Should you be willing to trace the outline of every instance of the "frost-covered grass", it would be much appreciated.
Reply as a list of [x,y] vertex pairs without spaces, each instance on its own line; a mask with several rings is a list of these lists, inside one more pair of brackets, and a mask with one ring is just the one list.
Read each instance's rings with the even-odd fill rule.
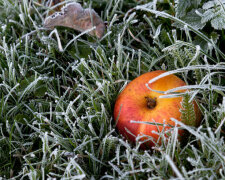
[[[169,0],[165,1],[131,0],[104,0],[82,1],[82,6],[94,8],[108,24],[105,36],[100,40],[67,28],[60,27],[50,31],[43,28],[43,23],[48,8],[39,5],[34,1],[21,0],[23,1],[0,0],[0,171],[0,176],[5,178],[26,179],[45,179],[49,178],[80,179],[165,179],[171,178],[184,179],[225,179],[225,145],[224,141],[225,129],[225,83],[224,24],[224,1],[182,0],[174,2]],[[189,89],[189,99],[195,98],[203,114],[203,119],[200,128],[194,128],[175,121],[190,134],[183,143],[178,142],[177,127],[174,128],[173,134],[169,137],[168,142],[158,146],[153,151],[140,149],[140,143],[132,144],[126,141],[116,130],[113,116],[113,109],[116,98],[123,88],[133,79],[141,74],[158,69],[164,69],[171,73],[175,73],[189,85],[184,88]]]

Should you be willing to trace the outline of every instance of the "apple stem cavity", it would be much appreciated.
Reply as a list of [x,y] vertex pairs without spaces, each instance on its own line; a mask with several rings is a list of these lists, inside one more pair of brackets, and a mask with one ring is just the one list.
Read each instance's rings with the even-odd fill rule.
[[148,97],[145,97],[147,103],[147,107],[150,109],[154,109],[157,103],[156,102],[156,98],[152,98],[147,96]]

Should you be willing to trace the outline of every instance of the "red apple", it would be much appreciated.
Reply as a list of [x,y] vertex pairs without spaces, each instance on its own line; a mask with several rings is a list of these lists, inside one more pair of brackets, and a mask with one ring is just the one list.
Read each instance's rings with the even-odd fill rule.
[[[114,118],[117,123],[117,127],[120,133],[130,140],[134,142],[138,135],[146,135],[151,136],[156,143],[159,139],[159,135],[153,132],[160,132],[163,130],[163,126],[156,125],[152,124],[136,123],[130,123],[131,120],[143,122],[161,123],[170,126],[166,126],[166,129],[168,129],[176,123],[169,118],[174,118],[181,122],[181,114],[180,110],[181,108],[182,97],[168,98],[158,98],[163,94],[150,90],[146,85],[150,80],[165,72],[166,71],[159,70],[157,71],[149,72],[142,75],[130,82],[120,94],[117,99],[115,104],[114,113]],[[161,91],[166,91],[178,87],[186,85],[184,81],[174,75],[168,75],[150,84],[148,84],[151,89]],[[195,122],[196,125],[200,124],[201,114],[199,108],[194,100],[194,108],[196,117]],[[152,147],[156,145],[153,141],[148,142],[148,146]],[[180,130],[179,129],[180,136],[184,131]],[[184,92],[183,90],[178,92]],[[129,134],[132,133],[133,135]]]

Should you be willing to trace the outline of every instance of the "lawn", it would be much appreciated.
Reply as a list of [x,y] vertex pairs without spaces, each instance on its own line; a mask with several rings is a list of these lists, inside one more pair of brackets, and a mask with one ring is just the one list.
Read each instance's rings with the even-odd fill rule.
[[[106,25],[105,34],[100,38],[90,35],[88,31],[80,32],[71,28],[59,26],[51,30],[44,27],[44,21],[49,11],[55,7],[46,7],[44,1],[30,0],[0,0],[0,178],[9,179],[107,179],[225,179],[225,145],[224,141],[225,131],[225,27],[225,0],[95,0],[71,1],[78,2],[85,8],[92,8],[97,12]],[[202,114],[202,120],[199,127],[194,127],[177,121],[171,117],[179,126],[173,127],[174,131],[164,142],[152,148],[143,149],[141,140],[132,143],[121,135],[116,127],[116,123],[113,115],[114,107],[117,97],[130,81],[147,72],[156,70],[165,70],[170,74],[174,74],[186,82],[188,91],[186,98],[186,105],[182,112],[184,117],[191,121],[193,117],[188,115],[193,110],[191,100],[195,99]],[[179,127],[186,131],[185,140],[179,142],[177,132]],[[176,96],[172,93],[170,97]]]

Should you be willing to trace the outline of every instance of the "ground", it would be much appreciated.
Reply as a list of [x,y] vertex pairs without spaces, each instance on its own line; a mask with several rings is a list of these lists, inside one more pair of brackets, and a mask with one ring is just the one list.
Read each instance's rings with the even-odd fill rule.
[[[224,132],[225,112],[225,54],[223,45],[225,38],[224,31],[225,27],[224,16],[225,2],[218,0],[213,1],[205,0],[153,0],[90,0],[79,1],[84,8],[90,7],[97,12],[106,25],[105,35],[100,38],[65,27],[57,27],[52,30],[44,28],[43,23],[50,9],[37,1],[20,0],[22,1],[0,0],[0,133],[0,176],[6,179],[52,179],[149,179],[199,179],[203,177],[207,179],[225,179],[225,155]],[[114,105],[118,95],[130,81],[142,74],[153,70],[165,70],[176,75],[186,82],[190,93],[184,104],[183,117],[194,118],[190,115],[193,110],[188,100],[195,99],[203,115],[201,125],[197,128],[180,123],[180,127],[186,130],[187,134],[183,142],[178,141],[177,133],[178,128],[174,126],[174,133],[160,145],[152,149],[141,149],[140,142],[133,143],[129,142],[118,132],[113,116]]]

